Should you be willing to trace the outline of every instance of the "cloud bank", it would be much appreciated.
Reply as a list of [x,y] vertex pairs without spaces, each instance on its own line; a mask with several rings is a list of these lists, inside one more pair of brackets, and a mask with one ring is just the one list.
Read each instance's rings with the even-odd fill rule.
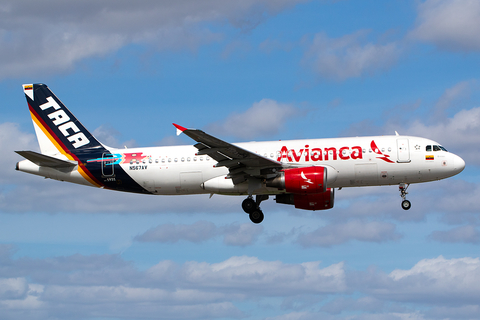
[[283,0],[279,1],[265,0],[230,1],[218,0],[194,1],[158,1],[142,0],[133,2],[122,0],[95,1],[91,0],[69,3],[59,0],[48,0],[41,3],[22,0],[18,1],[8,0],[0,3],[0,62],[0,79],[16,77],[68,72],[80,61],[87,58],[104,57],[130,44],[145,45],[156,50],[196,49],[199,45],[218,41],[223,38],[222,33],[216,32],[212,26],[226,24],[243,32],[253,29],[267,18],[303,1],[299,0]]
[[[316,316],[328,319],[334,315],[342,316],[330,319],[344,319],[342,312],[359,311],[365,316],[374,314],[392,319],[404,319],[413,314],[419,319],[442,319],[441,311],[450,314],[461,311],[465,317],[473,317],[478,310],[480,297],[480,259],[468,257],[452,259],[441,257],[421,260],[409,269],[397,269],[387,274],[375,268],[370,268],[364,271],[353,270],[342,263],[321,267],[319,262],[290,263],[263,260],[250,256],[234,256],[217,263],[192,261],[181,263],[164,260],[143,271],[117,255],[75,255],[42,259],[26,258],[13,258],[14,247],[0,244],[0,285],[0,309],[3,319],[10,319],[67,318],[111,317],[126,318],[188,319],[211,318],[240,318],[248,316],[237,307],[237,303],[261,304],[265,301],[283,306],[283,314],[274,319],[311,319]],[[411,303],[415,306],[427,304],[421,311],[413,311],[408,307]],[[312,301],[300,308],[296,301]],[[327,304],[321,302],[330,297]],[[311,308],[319,304],[322,308]]]

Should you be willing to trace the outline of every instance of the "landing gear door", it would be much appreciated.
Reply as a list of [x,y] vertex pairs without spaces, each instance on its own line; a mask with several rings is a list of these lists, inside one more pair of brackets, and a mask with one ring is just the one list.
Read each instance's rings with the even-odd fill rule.
[[409,144],[409,140],[407,139],[403,138],[401,139],[397,139],[397,162],[402,163],[407,163],[411,161],[410,158]]

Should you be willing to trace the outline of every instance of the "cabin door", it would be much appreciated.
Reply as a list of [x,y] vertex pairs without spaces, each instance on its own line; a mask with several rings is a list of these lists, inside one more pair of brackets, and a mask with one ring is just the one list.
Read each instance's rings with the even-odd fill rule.
[[402,139],[397,139],[397,158],[399,163],[406,163],[411,161],[410,158],[409,144],[409,140],[405,138],[400,138]]

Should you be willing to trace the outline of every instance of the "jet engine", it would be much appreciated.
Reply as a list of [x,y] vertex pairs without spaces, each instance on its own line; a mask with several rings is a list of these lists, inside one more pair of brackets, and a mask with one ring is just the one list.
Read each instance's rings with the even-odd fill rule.
[[327,180],[327,171],[325,167],[317,166],[313,166],[311,167],[295,168],[282,170],[278,176],[271,180],[267,180],[266,185],[268,187],[274,187],[279,189],[283,189],[290,193],[299,194],[313,194],[325,192],[327,188],[326,184]]
[[297,208],[307,210],[321,210],[333,208],[334,203],[334,190],[327,187],[327,168],[319,166],[306,167],[287,169],[282,170],[278,176],[266,182],[266,187],[273,187],[288,192],[276,196],[276,203],[293,204]]

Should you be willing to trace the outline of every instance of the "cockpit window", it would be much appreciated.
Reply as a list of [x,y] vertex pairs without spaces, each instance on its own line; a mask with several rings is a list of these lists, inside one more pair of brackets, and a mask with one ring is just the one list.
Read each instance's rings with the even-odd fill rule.
[[[427,152],[436,151],[443,151],[448,152],[443,146],[437,145],[428,145],[426,146],[426,150]],[[432,148],[433,146],[433,150]]]

